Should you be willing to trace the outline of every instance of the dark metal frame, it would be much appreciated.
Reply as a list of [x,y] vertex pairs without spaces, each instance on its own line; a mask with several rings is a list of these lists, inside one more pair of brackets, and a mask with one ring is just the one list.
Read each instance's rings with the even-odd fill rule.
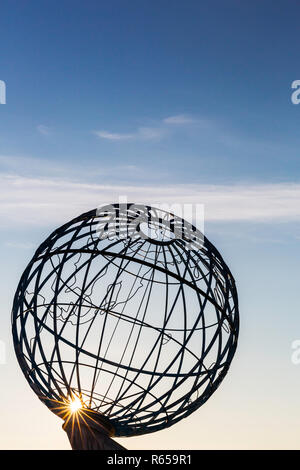
[[[120,236],[123,228],[136,217],[131,204],[127,205],[126,220],[121,220],[118,204],[101,212],[95,210],[85,213],[54,231],[38,249],[22,275],[14,300],[12,316],[12,328],[15,351],[21,368],[31,387],[53,412],[60,415],[60,407],[77,394],[87,409],[104,415],[114,427],[116,437],[144,434],[171,426],[203,405],[220,384],[226,374],[237,347],[239,324],[238,300],[234,279],[218,251],[205,237],[198,237],[196,227],[185,223],[194,237],[195,246],[191,249],[185,231],[179,239],[170,237],[173,227],[182,220],[172,214],[164,213],[173,221],[168,236],[148,239]],[[99,342],[95,351],[87,346],[89,336],[99,321]],[[152,217],[153,224],[166,234],[163,217]],[[103,283],[107,288],[99,303],[94,300]],[[118,232],[112,233],[109,222],[118,220]],[[132,287],[122,299],[123,286],[132,282]],[[115,359],[121,340],[125,342],[119,358]],[[147,205],[146,214],[153,214],[156,210]],[[104,336],[111,339],[106,341],[106,349],[104,353]],[[151,346],[146,344],[148,336],[152,341]],[[162,292],[153,300],[154,292]],[[159,303],[161,315],[156,313]],[[154,318],[162,319],[159,325]],[[135,306],[135,311],[130,311],[130,306]]]

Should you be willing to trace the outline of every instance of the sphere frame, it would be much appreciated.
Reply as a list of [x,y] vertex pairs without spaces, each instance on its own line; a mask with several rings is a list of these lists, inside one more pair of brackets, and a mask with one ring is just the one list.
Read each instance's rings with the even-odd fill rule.
[[[21,277],[14,299],[12,314],[12,327],[14,346],[19,365],[31,387],[41,400],[57,415],[61,414],[61,407],[75,396],[82,400],[83,406],[100,414],[113,426],[115,435],[120,437],[145,434],[169,427],[189,415],[205,403],[218,387],[226,375],[236,350],[239,330],[238,298],[234,278],[219,252],[207,238],[193,226],[174,214],[148,206],[129,204],[122,210],[120,203],[84,213],[57,229],[40,245]],[[107,352],[103,354],[103,343],[95,349],[95,338],[90,350],[80,342],[80,335],[101,320],[98,329],[100,338],[119,331],[119,339],[106,340]],[[130,344],[132,355],[127,354],[129,333],[136,338]],[[138,286],[130,290],[128,279]],[[94,299],[101,289],[100,303]],[[127,289],[127,295],[122,299],[122,292]],[[85,388],[83,380],[91,385]]]

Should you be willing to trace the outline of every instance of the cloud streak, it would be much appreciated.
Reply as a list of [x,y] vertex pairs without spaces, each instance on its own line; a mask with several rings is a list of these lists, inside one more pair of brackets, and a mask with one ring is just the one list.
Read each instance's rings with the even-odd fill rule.
[[289,183],[245,185],[240,184],[232,185],[197,185],[187,184],[183,185],[161,184],[148,186],[123,184],[105,184],[105,185],[37,177],[33,178],[1,173],[0,178],[0,185],[2,189],[0,197],[0,214],[2,227],[40,226],[55,226],[99,205],[117,202],[120,195],[126,196],[129,202],[133,202],[149,204],[205,204],[205,221],[230,222],[230,221],[259,222],[269,223],[287,221],[300,221],[300,183]]
[[170,129],[175,127],[180,128],[178,127],[196,126],[207,127],[212,124],[208,120],[195,118],[185,114],[181,114],[177,115],[169,116],[159,121],[156,121],[156,127],[138,127],[133,133],[120,133],[104,130],[97,130],[92,132],[99,138],[111,141],[126,141],[135,140],[139,141],[152,140],[160,140],[165,137],[170,133]]
[[196,124],[202,121],[199,120],[194,118],[193,118],[187,115],[181,114],[180,115],[176,115],[167,117],[168,118],[163,119],[163,123],[167,124],[176,125],[181,125]]
[[122,141],[139,140],[143,141],[148,140],[160,140],[166,133],[164,129],[151,127],[140,127],[133,133],[117,133],[111,132],[104,130],[95,131],[93,132],[98,138],[107,140],[112,141]]

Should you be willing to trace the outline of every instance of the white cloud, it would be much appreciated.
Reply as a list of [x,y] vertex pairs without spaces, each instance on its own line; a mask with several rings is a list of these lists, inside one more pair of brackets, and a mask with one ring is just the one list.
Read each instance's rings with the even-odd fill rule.
[[114,133],[103,130],[99,131],[94,131],[94,134],[98,136],[99,138],[116,141],[123,140],[129,140],[134,138],[134,134],[126,134]]
[[[180,126],[185,127],[189,125],[205,128],[211,127],[212,125],[211,121],[204,119],[197,119],[188,115],[182,114],[170,116],[156,122],[156,127],[140,127],[131,133],[117,133],[105,130],[92,131],[98,138],[114,141],[125,141],[134,140],[138,141],[155,140],[159,140],[170,134],[173,131],[175,127],[179,128]],[[172,126],[173,130],[171,130]]]
[[94,131],[94,134],[99,138],[113,141],[130,140],[156,140],[162,138],[166,132],[160,128],[144,127],[140,127],[133,133],[115,133],[103,130],[98,131]]
[[163,124],[169,127],[177,128],[182,127],[182,128],[191,127],[199,129],[200,128],[207,130],[208,129],[216,131],[217,129],[217,124],[213,121],[209,119],[198,118],[183,114],[171,116],[163,119]]
[[166,124],[168,124],[183,125],[196,123],[199,121],[189,116],[182,114],[181,114],[179,115],[170,116],[162,120]]
[[27,226],[55,226],[99,205],[117,202],[120,195],[126,196],[129,202],[152,204],[205,204],[205,220],[225,222],[233,221],[262,222],[300,221],[300,183],[295,184],[289,183],[245,185],[200,185],[184,184],[180,185],[160,184],[150,186],[117,184],[94,184],[47,178],[31,178],[14,175],[0,174],[0,185],[2,190],[0,196],[0,214],[2,227],[14,226],[20,229],[22,225]]

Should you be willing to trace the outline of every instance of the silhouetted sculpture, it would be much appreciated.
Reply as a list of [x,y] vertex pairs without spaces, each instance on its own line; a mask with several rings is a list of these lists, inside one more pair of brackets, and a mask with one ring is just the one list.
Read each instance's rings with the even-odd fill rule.
[[36,394],[50,409],[64,420],[63,426],[74,449],[122,448],[109,437],[130,436],[153,432],[171,426],[203,405],[220,384],[227,372],[237,346],[239,321],[237,296],[234,279],[218,251],[195,227],[170,213],[146,206],[116,204],[83,214],[55,231],[41,244],[22,276],[15,296],[12,315],[14,346],[19,363],[27,380]]

